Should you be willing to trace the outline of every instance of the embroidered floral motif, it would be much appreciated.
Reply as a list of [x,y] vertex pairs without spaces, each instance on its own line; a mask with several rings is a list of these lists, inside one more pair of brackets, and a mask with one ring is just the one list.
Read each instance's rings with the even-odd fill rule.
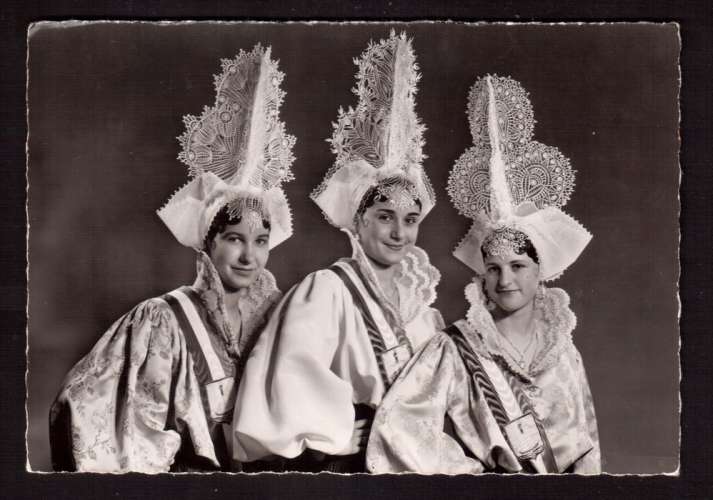
[[[470,422],[474,415],[468,405],[479,400],[468,395],[468,375],[458,356],[456,348],[445,333],[438,333],[418,352],[381,403],[377,411],[367,451],[367,462],[371,472],[407,472],[456,474],[481,472],[483,468],[480,460],[467,457],[459,443],[444,431],[446,415],[454,423],[454,428],[467,434],[470,444],[478,443],[478,432],[492,427],[491,422],[478,420],[481,424],[477,430]],[[482,416],[482,407],[474,410]]]
[[[68,374],[62,391],[51,411],[51,423],[60,414],[60,404],[72,407],[72,456],[79,470],[141,470],[148,472],[162,470],[157,464],[168,460],[167,455],[175,453],[177,446],[166,443],[156,443],[156,449],[149,450],[140,442],[147,439],[135,430],[138,420],[154,429],[163,429],[165,425],[167,390],[169,384],[167,378],[172,374],[175,360],[178,356],[179,343],[173,340],[177,329],[175,321],[163,300],[151,299],[138,305],[115,323],[90,352]],[[125,393],[117,400],[119,379],[125,382]],[[155,378],[156,373],[161,372],[164,378]],[[121,439],[117,439],[117,433],[121,434]]]
[[[156,472],[167,471],[172,466],[183,436],[189,435],[194,454],[203,457],[219,467],[204,408],[192,358],[173,312],[163,299],[157,298],[142,302],[114,323],[93,348],[68,374],[58,397],[50,412],[51,433],[72,433],[72,450],[60,450],[64,454],[70,454],[78,470],[95,471],[127,471]],[[247,339],[256,330],[260,317],[279,294],[272,276],[268,273],[260,276],[244,304],[244,333]],[[197,289],[214,321],[221,322],[225,315],[219,279],[208,257],[198,259]],[[69,415],[70,421],[59,420],[60,415]]]

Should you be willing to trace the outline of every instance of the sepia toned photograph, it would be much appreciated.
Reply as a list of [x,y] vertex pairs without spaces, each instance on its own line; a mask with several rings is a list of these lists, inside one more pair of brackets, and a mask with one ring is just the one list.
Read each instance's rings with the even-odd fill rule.
[[27,323],[27,471],[38,472],[162,473],[173,472],[411,474],[678,474],[680,441],[679,276],[680,32],[677,23],[237,22],[41,21],[27,31],[28,318]]

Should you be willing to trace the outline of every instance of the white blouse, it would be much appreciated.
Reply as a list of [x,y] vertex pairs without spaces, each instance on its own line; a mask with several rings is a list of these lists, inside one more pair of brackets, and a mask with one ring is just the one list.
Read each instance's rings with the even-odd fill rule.
[[[337,454],[346,447],[352,434],[355,416],[354,404],[366,404],[376,409],[384,396],[385,386],[362,314],[342,279],[333,270],[319,270],[309,275],[287,293],[272,315],[247,362],[237,397],[233,425],[234,458],[241,461],[252,461],[272,455],[294,458],[308,448],[328,454]],[[401,263],[395,278],[399,294],[398,309],[388,303],[359,244],[352,237],[353,259],[343,259],[336,265],[357,270],[351,275],[386,344],[395,341],[394,331],[404,331],[413,352],[444,326],[439,312],[429,306],[435,299],[435,288],[441,275],[429,262],[424,250],[413,247]]]

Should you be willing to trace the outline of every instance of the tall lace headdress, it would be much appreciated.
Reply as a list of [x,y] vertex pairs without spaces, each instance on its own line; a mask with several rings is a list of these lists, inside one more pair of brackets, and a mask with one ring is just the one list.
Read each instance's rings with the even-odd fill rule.
[[468,233],[455,249],[454,255],[481,276],[485,271],[481,247],[491,254],[513,249],[520,250],[524,242],[520,233],[524,233],[530,240],[538,253],[541,280],[553,280],[576,260],[591,239],[591,234],[575,220],[560,209],[570,199],[574,186],[574,172],[567,158],[556,148],[532,140],[535,120],[528,94],[518,82],[510,78],[489,75],[478,79],[470,89],[467,112],[474,145],[465,151],[456,162],[449,177],[447,190],[457,210],[474,221]]
[[340,228],[355,231],[355,215],[367,191],[374,187],[393,203],[410,205],[417,198],[421,203],[421,211],[424,216],[431,210],[435,202],[434,192],[422,167],[425,128],[415,111],[415,97],[419,75],[411,40],[403,33],[397,36],[393,30],[389,38],[375,43],[371,42],[361,57],[353,62],[358,66],[356,87],[351,90],[359,97],[356,108],[340,109],[332,138],[328,139],[337,158],[335,164],[310,196],[321,209],[330,223]]
[[214,77],[216,99],[213,106],[205,108],[200,116],[186,115],[183,119],[186,129],[179,139],[181,150],[177,158],[187,165],[192,180],[173,195],[157,213],[181,244],[202,250],[204,240],[217,213],[227,204],[230,215],[243,217],[251,225],[261,224],[265,218],[271,221],[269,244],[271,249],[292,235],[291,213],[281,184],[293,178],[290,167],[294,160],[292,150],[296,139],[285,132],[285,125],[279,118],[279,109],[285,95],[280,85],[285,75],[278,70],[278,62],[271,59],[271,49],[258,45],[250,52],[240,51],[235,58],[221,60],[222,72]]

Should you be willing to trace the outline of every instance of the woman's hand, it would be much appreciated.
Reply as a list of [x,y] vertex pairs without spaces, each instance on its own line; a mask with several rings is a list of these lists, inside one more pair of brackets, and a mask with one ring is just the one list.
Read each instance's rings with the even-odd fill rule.
[[337,454],[339,455],[352,455],[358,453],[366,448],[371,428],[371,419],[361,419],[355,421],[351,438],[347,446]]

